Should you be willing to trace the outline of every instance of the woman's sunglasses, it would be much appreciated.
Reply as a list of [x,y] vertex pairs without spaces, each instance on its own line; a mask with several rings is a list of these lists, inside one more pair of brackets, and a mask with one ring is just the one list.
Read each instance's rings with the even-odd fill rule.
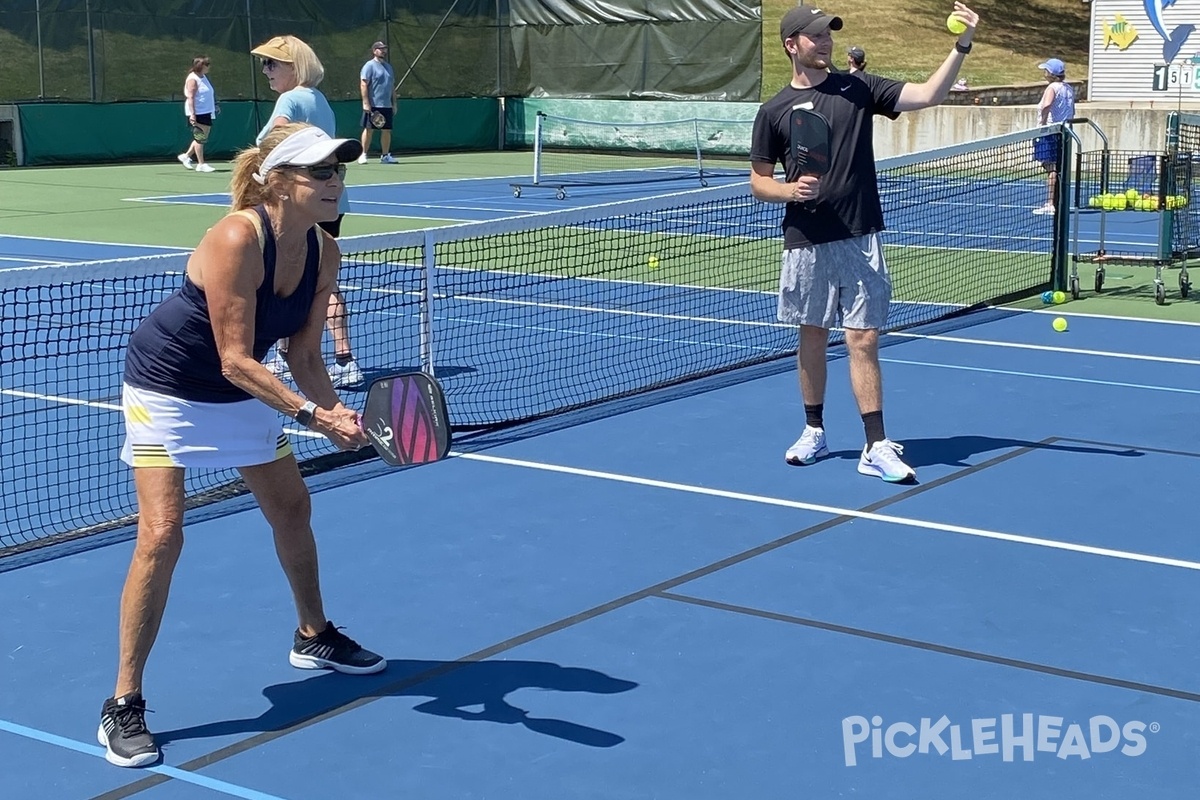
[[262,68],[268,71],[273,71],[278,67],[280,62],[270,58],[264,58],[261,60]]
[[347,168],[345,164],[321,164],[309,166],[286,165],[287,169],[302,171],[308,174],[308,176],[317,181],[326,181],[331,179],[335,174],[340,178],[344,179],[346,174]]

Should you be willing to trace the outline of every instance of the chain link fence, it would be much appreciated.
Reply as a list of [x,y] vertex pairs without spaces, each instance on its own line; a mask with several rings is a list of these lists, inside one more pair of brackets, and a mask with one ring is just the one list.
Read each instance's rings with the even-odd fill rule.
[[221,99],[269,99],[270,92],[248,50],[273,36],[292,33],[310,44],[325,64],[326,78],[320,87],[330,100],[358,99],[358,73],[376,39],[388,43],[402,98],[513,96],[757,100],[761,81],[761,0],[665,0],[613,9],[610,4],[567,0],[121,0],[9,0],[0,4],[0,102],[180,100],[184,78],[194,56],[207,55],[213,64],[210,76]]

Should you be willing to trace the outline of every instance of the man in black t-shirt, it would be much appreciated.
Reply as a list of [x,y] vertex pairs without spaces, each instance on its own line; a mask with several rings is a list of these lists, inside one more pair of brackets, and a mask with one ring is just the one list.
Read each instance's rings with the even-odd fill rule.
[[[895,118],[899,113],[939,105],[946,97],[970,48],[978,16],[962,3],[955,2],[953,16],[967,27],[941,66],[923,83],[903,83],[861,71],[853,75],[829,72],[833,32],[842,28],[843,20],[808,5],[787,10],[781,21],[781,39],[794,68],[790,84],[761,106],[754,124],[751,147],[751,192],[760,201],[786,203],[782,226],[784,242],[778,309],[779,321],[800,326],[798,368],[807,424],[802,435],[786,452],[787,463],[804,466],[828,454],[823,420],[828,332],[840,322],[846,333],[851,382],[867,437],[857,471],[893,482],[915,481],[915,471],[901,460],[903,448],[886,437],[883,421],[882,385],[878,354],[879,330],[885,327],[892,290],[879,235],[884,226],[874,162],[872,127],[875,114]],[[831,132],[830,170],[823,178],[801,174],[792,160],[789,135],[791,110],[797,107],[812,109],[828,119]],[[783,163],[784,180],[775,179],[774,169]]]

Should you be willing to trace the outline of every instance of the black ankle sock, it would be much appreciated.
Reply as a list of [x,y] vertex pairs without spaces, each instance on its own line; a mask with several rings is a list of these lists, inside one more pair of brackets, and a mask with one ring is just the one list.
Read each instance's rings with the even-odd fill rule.
[[344,366],[354,360],[353,354],[346,353],[348,354],[339,354],[335,355],[335,359],[336,363],[340,366]]
[[876,411],[862,414],[862,418],[868,447],[869,447],[882,440],[886,439],[882,411]]
[[806,417],[806,425],[817,428],[823,428],[823,404],[809,405],[804,406]]

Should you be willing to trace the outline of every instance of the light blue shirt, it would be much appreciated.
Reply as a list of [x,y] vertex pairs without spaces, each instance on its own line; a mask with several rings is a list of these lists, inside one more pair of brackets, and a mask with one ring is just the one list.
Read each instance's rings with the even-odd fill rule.
[[[256,138],[256,144],[261,144],[263,139],[271,129],[276,118],[283,117],[290,122],[306,122],[320,129],[332,138],[336,138],[336,121],[334,112],[324,95],[314,88],[301,86],[281,93],[266,123]],[[339,213],[347,213],[349,209],[348,190],[342,193],[338,207]]]
[[360,75],[360,79],[367,82],[367,88],[368,100],[373,108],[393,108],[394,72],[390,64],[372,58],[363,65]]
[[1048,118],[1048,123],[1059,123],[1075,117],[1075,93],[1072,86],[1064,82],[1056,82],[1051,84],[1054,97],[1049,107]]

